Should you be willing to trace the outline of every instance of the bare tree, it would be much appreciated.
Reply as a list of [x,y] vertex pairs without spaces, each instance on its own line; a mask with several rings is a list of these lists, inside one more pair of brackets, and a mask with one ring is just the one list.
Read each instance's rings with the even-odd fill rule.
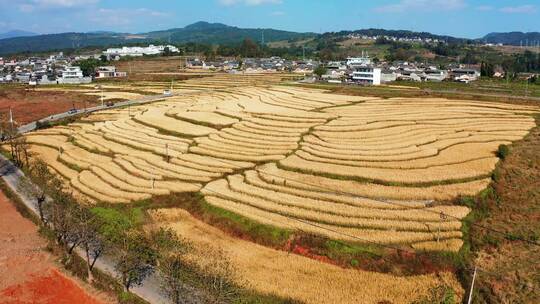
[[157,254],[152,245],[150,240],[141,232],[137,231],[128,231],[122,239],[120,246],[117,250],[117,263],[114,268],[120,273],[120,278],[126,292],[134,285],[141,285],[145,278],[146,278],[154,272],[157,258]]
[[199,266],[203,278],[203,282],[206,288],[212,291],[218,298],[218,302],[227,302],[233,300],[237,295],[242,284],[239,284],[235,269],[230,259],[223,249],[209,246],[199,253],[198,254],[204,257],[202,265]]
[[61,181],[57,180],[53,182],[54,187],[49,191],[48,196],[50,200],[47,204],[45,210],[46,216],[49,221],[50,227],[55,235],[57,244],[65,247],[68,254],[71,255],[72,251],[81,243],[80,224],[79,218],[83,208],[71,194],[64,191]]
[[157,252],[159,252],[158,269],[161,275],[161,290],[173,303],[177,304],[181,302],[182,295],[186,293],[186,282],[189,276],[189,267],[184,258],[185,254],[191,250],[192,246],[186,241],[179,238],[175,232],[169,229],[160,228],[149,233]]
[[186,293],[186,282],[189,277],[187,265],[180,254],[172,254],[162,259],[158,268],[161,275],[161,289],[170,300],[175,304],[181,303],[182,295]]
[[39,159],[35,159],[29,168],[30,178],[25,177],[21,178],[18,183],[18,190],[24,193],[35,201],[41,221],[45,224],[47,224],[47,219],[45,215],[45,206],[47,203],[47,196],[52,193],[61,189],[61,182],[50,172],[46,163]]
[[103,253],[105,249],[105,241],[99,232],[101,225],[101,221],[86,208],[80,206],[76,217],[78,221],[77,229],[80,245],[84,249],[87,266],[87,274],[89,283],[93,281],[92,270],[97,260]]
[[29,164],[28,145],[25,137],[21,135],[18,131],[17,125],[11,118],[7,118],[4,114],[0,119],[0,129],[2,141],[7,140],[10,147],[11,159],[16,166],[21,167],[26,164],[27,165]]
[[14,134],[10,139],[10,143],[12,159],[15,164],[19,167],[29,166],[29,154],[28,152],[29,146],[27,142],[26,137],[18,134]]

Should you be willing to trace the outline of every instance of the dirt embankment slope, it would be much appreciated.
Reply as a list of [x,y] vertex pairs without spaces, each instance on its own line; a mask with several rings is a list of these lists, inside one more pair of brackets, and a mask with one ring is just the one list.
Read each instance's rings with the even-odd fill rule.
[[38,228],[29,220],[20,215],[4,194],[0,191],[0,304],[66,304],[70,303],[91,304],[105,304],[110,302],[105,296],[61,272],[54,260],[53,256],[45,251],[46,241],[38,233]]

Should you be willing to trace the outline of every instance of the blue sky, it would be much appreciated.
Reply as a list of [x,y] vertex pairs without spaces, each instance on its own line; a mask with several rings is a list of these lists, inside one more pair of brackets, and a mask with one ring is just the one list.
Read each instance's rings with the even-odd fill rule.
[[89,31],[102,30],[128,32],[141,32],[179,27],[201,20],[212,22],[218,22],[241,27],[268,27],[286,30],[320,32],[369,28],[402,29],[422,31],[471,38],[478,38],[489,32],[498,31],[540,31],[540,0],[282,0],[153,0],[0,0],[0,32],[16,29],[26,30],[41,33],[51,33],[73,31]]

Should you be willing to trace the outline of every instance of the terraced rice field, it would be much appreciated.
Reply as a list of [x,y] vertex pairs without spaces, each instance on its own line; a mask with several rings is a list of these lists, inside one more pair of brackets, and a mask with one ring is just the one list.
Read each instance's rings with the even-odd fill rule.
[[439,203],[463,195],[474,195],[487,186],[498,159],[495,154],[499,145],[511,143],[524,137],[535,124],[530,114],[537,112],[538,108],[499,103],[436,99],[379,98],[335,95],[320,91],[274,85],[260,86],[260,78],[216,76],[184,82],[178,86],[198,92],[131,109],[107,110],[88,117],[85,122],[36,132],[27,136],[33,151],[44,159],[81,196],[92,202],[126,203],[175,192],[201,192],[208,203],[262,223],[288,229],[295,229],[346,241],[404,245],[419,249],[458,251],[462,244],[461,220],[471,211],[466,207]]
[[[523,138],[535,124],[531,114],[538,113],[539,108],[501,103],[438,99],[379,98],[337,95],[322,91],[277,85],[278,77],[220,75],[174,84],[185,94],[143,106],[102,111],[73,124],[34,132],[27,135],[33,153],[45,160],[75,195],[91,204],[99,202],[126,204],[155,196],[186,192],[201,193],[207,203],[264,224],[359,243],[375,243],[429,251],[458,251],[462,245],[462,220],[470,211],[467,207],[452,205],[450,201],[460,195],[473,195],[487,187],[498,159],[495,153],[501,144],[509,144]],[[338,282],[340,277],[356,277],[362,282],[383,282],[390,293],[368,286],[373,299],[404,303],[426,292],[426,285],[457,285],[454,275],[445,273],[440,276],[418,276],[407,278],[424,287],[415,291],[415,284],[405,286],[403,279],[320,266],[320,262],[302,259],[292,261],[283,254],[243,241],[239,242],[227,236],[227,245],[223,244],[251,286],[263,293],[270,293],[312,303],[323,297],[308,291],[327,281]],[[174,228],[180,233],[191,233],[195,243],[223,240],[218,232],[200,226],[195,219],[179,220],[177,209],[164,209],[155,218],[166,218],[161,224]],[[297,289],[284,288],[278,281],[285,267],[300,282],[320,273],[332,273],[325,279]],[[344,289],[366,287],[342,282],[328,294],[329,302],[360,303],[358,296],[344,294]],[[273,283],[263,284],[264,272],[249,272],[267,265],[268,276],[278,275]],[[135,86],[153,89],[166,84],[140,83]],[[239,261],[274,260],[275,264]],[[308,263],[311,274],[300,272]],[[254,256],[244,257],[247,246]]]

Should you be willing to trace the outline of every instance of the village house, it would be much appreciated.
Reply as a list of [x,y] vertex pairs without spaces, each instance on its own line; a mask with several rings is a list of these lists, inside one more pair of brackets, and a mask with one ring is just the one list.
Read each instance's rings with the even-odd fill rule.
[[95,79],[112,78],[118,78],[125,77],[127,76],[127,72],[119,72],[117,71],[115,66],[101,66],[96,69]]

